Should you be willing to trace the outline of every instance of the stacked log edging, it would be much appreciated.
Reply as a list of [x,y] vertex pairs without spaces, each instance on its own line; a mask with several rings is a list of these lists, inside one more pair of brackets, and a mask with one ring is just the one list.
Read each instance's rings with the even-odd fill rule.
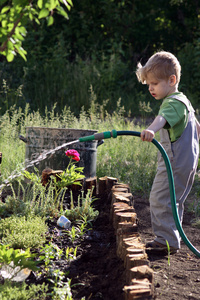
[[124,286],[124,300],[143,299],[154,299],[154,280],[153,271],[149,266],[150,264],[145,251],[145,245],[143,244],[137,231],[137,223],[138,225],[137,215],[134,208],[134,198],[131,193],[130,188],[127,184],[119,183],[116,178],[106,177],[99,178],[99,194],[107,196],[109,201],[111,201],[110,216],[110,220],[112,223],[116,234],[117,256],[124,261],[124,265],[126,272],[126,279],[127,285]]

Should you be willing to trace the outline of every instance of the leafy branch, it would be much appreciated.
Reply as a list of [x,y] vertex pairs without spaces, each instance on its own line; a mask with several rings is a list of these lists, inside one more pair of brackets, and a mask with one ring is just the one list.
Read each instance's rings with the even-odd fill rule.
[[26,60],[27,51],[23,49],[22,44],[27,34],[26,27],[29,21],[33,22],[33,21],[40,25],[40,19],[46,19],[48,27],[54,23],[54,19],[53,15],[55,11],[62,16],[68,20],[68,15],[65,9],[70,10],[73,5],[72,0],[39,0],[35,1],[29,0],[12,0],[8,2],[3,0],[0,9],[0,45],[0,53],[5,56],[10,63],[13,60],[16,54],[18,54]]

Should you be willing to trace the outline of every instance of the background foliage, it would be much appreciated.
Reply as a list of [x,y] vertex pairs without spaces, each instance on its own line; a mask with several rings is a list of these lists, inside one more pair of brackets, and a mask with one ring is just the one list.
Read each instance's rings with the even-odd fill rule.
[[182,65],[182,77],[180,90],[186,93],[195,107],[198,108],[199,96],[200,91],[198,82],[200,77],[199,66],[200,59],[199,44],[199,1],[193,0],[189,1],[175,0],[167,1],[163,0],[155,1],[107,0],[94,1],[90,0],[73,0],[73,7],[68,13],[68,20],[54,13],[54,26],[49,26],[45,19],[40,19],[40,26],[33,20],[26,23],[27,36],[23,43],[24,48],[27,52],[27,62],[17,56],[11,64],[5,60],[4,56],[0,56],[1,114],[13,104],[24,108],[27,102],[33,111],[39,109],[43,115],[46,107],[51,110],[57,102],[56,111],[61,112],[66,104],[78,116],[83,105],[87,111],[90,105],[91,86],[95,93],[99,104],[106,103],[106,107],[109,112],[114,111],[120,98],[127,115],[135,116],[139,114],[139,101],[150,102],[152,109],[152,114],[156,114],[157,106],[147,93],[146,88],[138,83],[134,73],[138,61],[145,62],[149,56],[159,49],[173,52],[179,59]]

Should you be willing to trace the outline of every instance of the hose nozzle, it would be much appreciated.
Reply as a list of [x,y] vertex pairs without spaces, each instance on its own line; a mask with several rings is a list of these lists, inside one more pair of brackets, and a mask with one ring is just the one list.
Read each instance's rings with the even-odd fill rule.
[[79,138],[79,142],[84,142],[96,140],[101,140],[111,138],[111,137],[116,138],[117,136],[117,131],[115,130],[111,130],[113,131],[108,131],[99,133],[95,133],[94,135],[87,136]]

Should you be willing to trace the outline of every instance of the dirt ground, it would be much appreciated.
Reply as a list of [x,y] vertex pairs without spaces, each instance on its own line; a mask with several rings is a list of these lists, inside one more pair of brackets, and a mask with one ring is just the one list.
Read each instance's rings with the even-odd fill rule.
[[[166,257],[147,254],[150,261],[150,266],[154,272],[155,283],[156,299],[169,300],[180,300],[187,299],[189,300],[200,299],[200,258],[198,257],[182,242],[180,251],[177,254],[171,255],[169,261],[167,255]],[[144,242],[153,238],[151,230],[151,223],[149,211],[149,205],[139,198],[135,199],[135,207],[139,220],[139,230],[140,236]],[[188,239],[193,246],[200,251],[200,230],[191,226],[191,222],[194,216],[185,209],[183,224],[183,229]],[[188,199],[189,202],[192,199]]]

